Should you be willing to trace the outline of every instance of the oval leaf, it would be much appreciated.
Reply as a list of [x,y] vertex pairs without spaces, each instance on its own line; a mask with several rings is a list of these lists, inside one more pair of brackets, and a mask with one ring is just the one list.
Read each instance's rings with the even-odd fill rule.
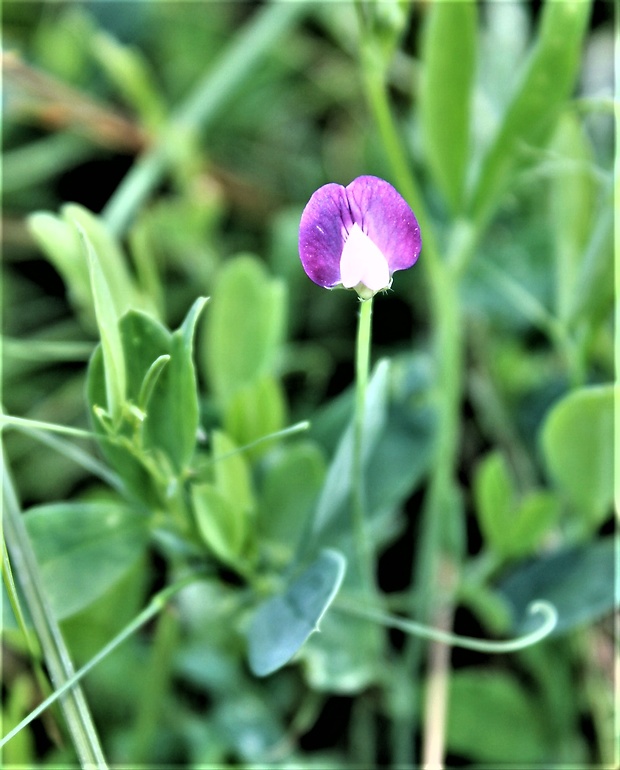
[[291,583],[283,594],[272,597],[260,606],[249,629],[249,662],[252,672],[258,676],[265,676],[274,672],[289,662],[313,632],[318,630],[318,624],[339,590],[345,573],[346,561],[338,551],[325,549],[319,556],[298,578]]
[[586,523],[596,526],[610,510],[613,497],[613,453],[614,390],[612,385],[582,388],[571,392],[552,408],[545,421],[542,432],[542,443],[546,464],[551,477]]
[[66,618],[87,607],[116,583],[132,566],[144,551],[149,537],[149,518],[117,503],[109,502],[74,503],[45,504],[31,509],[25,514],[25,522],[40,568],[49,601],[57,619]]

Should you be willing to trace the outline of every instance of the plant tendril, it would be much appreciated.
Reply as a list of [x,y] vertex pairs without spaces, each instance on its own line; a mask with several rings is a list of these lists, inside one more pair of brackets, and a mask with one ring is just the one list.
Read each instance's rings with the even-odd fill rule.
[[441,631],[376,609],[356,606],[339,598],[334,604],[335,609],[373,621],[385,626],[396,629],[408,634],[431,640],[445,643],[455,647],[494,654],[508,653],[524,649],[539,642],[551,634],[558,624],[558,614],[556,608],[550,603],[544,600],[538,600],[528,604],[528,614],[544,615],[542,624],[533,631],[513,639],[498,641],[484,640]]

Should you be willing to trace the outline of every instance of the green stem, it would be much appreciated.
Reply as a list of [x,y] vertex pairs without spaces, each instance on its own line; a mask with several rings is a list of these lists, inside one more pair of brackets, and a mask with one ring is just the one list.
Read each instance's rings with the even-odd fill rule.
[[[80,689],[76,687],[83,677],[126,640],[162,610],[173,595],[191,583],[200,578],[198,573],[181,580],[158,593],[152,597],[146,608],[137,616],[79,670],[71,674],[57,689],[5,736],[0,740],[0,748],[10,741],[13,737],[35,719],[57,700],[67,693],[72,694]],[[100,768],[106,765],[95,765]]]
[[375,583],[372,556],[366,525],[365,485],[363,463],[363,453],[365,408],[370,366],[371,326],[373,299],[360,301],[356,347],[355,370],[355,402],[352,493],[352,505],[353,527],[360,573],[367,594],[372,595]]
[[[449,247],[449,259],[441,260],[432,222],[411,169],[411,162],[399,133],[391,110],[384,69],[377,65],[373,38],[367,33],[360,52],[367,98],[396,184],[415,212],[422,234],[423,244],[420,265],[424,272],[431,301],[431,324],[435,334],[434,346],[437,368],[436,407],[439,420],[436,434],[438,438],[416,548],[412,589],[417,617],[427,621],[434,598],[433,586],[440,553],[447,507],[454,504],[458,492],[454,476],[458,450],[459,432],[459,415],[462,387],[462,360],[463,354],[462,323],[458,294],[458,279],[474,251],[479,232],[467,222],[455,222]],[[415,765],[411,729],[419,712],[419,686],[415,683],[422,666],[425,645],[421,638],[414,637],[409,640],[403,657],[404,675],[414,680],[407,711],[394,721],[394,762],[401,767]]]
[[257,13],[252,19],[235,37],[229,48],[225,51],[215,68],[209,71],[189,97],[173,115],[153,147],[140,158],[119,186],[105,208],[103,214],[106,223],[113,234],[120,236],[126,231],[136,213],[173,162],[180,137],[190,135],[209,124],[247,76],[255,70],[259,61],[269,50],[293,25],[309,6],[308,0],[297,0],[293,2],[273,2]]
[[419,223],[423,241],[423,252],[420,259],[420,265],[425,272],[430,286],[438,283],[437,271],[439,267],[439,251],[431,219],[421,192],[411,171],[411,161],[400,135],[390,105],[383,66],[377,62],[377,57],[373,50],[374,43],[371,39],[362,44],[361,59],[364,85],[369,106],[390,166],[394,183],[413,210]]
[[[441,552],[447,545],[445,536],[449,517],[453,512],[459,495],[454,474],[458,453],[460,427],[459,422],[462,381],[463,351],[461,322],[456,276],[442,262],[443,279],[440,288],[433,286],[435,339],[434,346],[437,371],[436,411],[438,418],[436,429],[437,442],[434,453],[431,473],[423,506],[413,571],[413,612],[423,622],[428,621],[436,596],[435,585]],[[397,763],[408,765],[414,764],[410,725],[419,713],[419,694],[411,702],[411,712],[396,725]],[[426,646],[422,636],[414,636],[409,640],[404,652],[404,667],[409,676],[418,677],[421,670]]]
[[103,769],[107,767],[88,705],[81,688],[67,685],[74,673],[70,655],[46,596],[36,557],[25,527],[9,472],[2,457],[3,489],[3,520],[4,534],[14,568],[20,582],[26,604],[45,659],[53,686],[66,694],[61,704],[79,760],[84,767]]
[[343,599],[337,598],[333,608],[351,615],[391,628],[397,629],[409,635],[443,643],[454,647],[492,654],[504,654],[521,650],[536,644],[551,634],[557,625],[558,619],[557,611],[553,605],[543,600],[532,602],[528,607],[528,613],[540,615],[544,618],[539,627],[528,633],[515,638],[501,641],[492,641],[463,636],[447,632],[386,613],[379,609],[362,607],[357,603],[348,603]]

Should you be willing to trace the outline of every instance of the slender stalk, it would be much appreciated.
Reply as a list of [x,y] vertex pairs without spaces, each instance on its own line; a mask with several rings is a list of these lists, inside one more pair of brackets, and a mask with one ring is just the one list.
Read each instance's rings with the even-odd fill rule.
[[528,633],[511,639],[495,641],[462,636],[387,613],[378,608],[360,606],[359,602],[348,600],[340,596],[333,603],[334,609],[356,617],[363,618],[386,627],[400,630],[409,635],[443,643],[454,647],[492,654],[502,654],[522,650],[537,644],[551,634],[558,624],[558,613],[554,606],[545,600],[539,600],[531,603],[527,608],[530,615],[539,615],[543,618],[539,627]]
[[[447,507],[453,505],[456,497],[455,469],[459,438],[459,413],[462,389],[462,363],[463,353],[462,322],[458,293],[458,279],[473,252],[479,233],[467,223],[456,222],[447,260],[441,259],[431,219],[418,186],[411,172],[411,163],[397,128],[391,108],[383,68],[375,66],[374,41],[367,36],[360,51],[364,82],[368,102],[396,183],[416,214],[422,232],[423,250],[420,261],[428,286],[432,316],[431,323],[435,335],[434,346],[437,369],[436,406],[438,418],[436,447],[416,545],[412,586],[412,611],[423,621],[428,620],[435,594],[433,589],[442,542],[442,533]],[[398,766],[415,766],[411,728],[420,712],[418,678],[423,660],[424,640],[415,636],[408,641],[403,658],[403,675],[412,681],[408,712],[400,714],[393,722],[394,763]]]
[[149,675],[146,679],[133,732],[134,736],[131,754],[133,763],[136,767],[147,765],[155,739],[166,696],[172,676],[171,664],[179,633],[178,619],[174,613],[167,610],[162,613],[158,620],[150,656]]
[[24,524],[10,475],[2,457],[3,485],[3,529],[9,552],[24,595],[25,600],[55,689],[64,688],[61,704],[77,755],[83,767],[105,769],[107,766],[89,708],[81,688],[66,686],[67,681],[73,676],[74,671],[70,656],[59,628],[46,597],[37,561]]
[[363,451],[365,408],[370,366],[371,326],[373,299],[360,301],[356,347],[355,370],[355,399],[352,498],[353,527],[360,572],[364,587],[368,595],[374,593],[375,578],[370,545],[367,533],[366,518],[365,484],[363,468]]
[[209,124],[243,81],[256,67],[260,60],[279,38],[285,34],[308,8],[309,0],[297,0],[283,3],[276,0],[257,13],[245,27],[238,33],[215,67],[207,73],[187,99],[172,116],[153,147],[140,158],[119,186],[103,211],[104,218],[110,230],[117,236],[124,234],[136,213],[173,162],[180,137],[191,135]]
[[[5,540],[3,538],[2,572],[3,580],[12,610],[26,644],[35,678],[41,693],[47,695],[50,691],[50,685],[42,666],[39,649],[24,616],[14,580]],[[57,726],[51,715],[47,715],[51,718],[46,721],[47,733],[55,739],[59,739]]]
[[35,719],[57,700],[63,697],[67,692],[79,690],[77,686],[83,677],[126,640],[162,610],[170,598],[180,590],[199,578],[201,574],[193,574],[168,587],[152,597],[148,605],[123,629],[82,667],[77,672],[73,672],[57,689],[5,736],[0,740],[0,748],[10,741],[14,736]]
[[[426,693],[424,705],[424,721],[422,735],[422,749],[421,753],[422,765],[427,768],[442,768],[445,763],[445,745],[450,673],[450,645],[435,639],[429,646],[427,662],[428,668]],[[448,634],[453,625],[454,605],[452,601],[446,601],[434,613],[433,626]],[[450,564],[446,561],[441,568],[442,587],[448,595],[453,594],[455,578]]]

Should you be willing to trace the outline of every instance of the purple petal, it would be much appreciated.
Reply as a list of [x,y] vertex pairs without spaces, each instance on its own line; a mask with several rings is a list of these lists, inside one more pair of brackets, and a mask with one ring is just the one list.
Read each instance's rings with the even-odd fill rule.
[[352,225],[349,213],[345,187],[331,182],[319,188],[311,197],[302,214],[299,233],[299,254],[305,271],[312,281],[326,288],[332,287],[340,282],[340,260],[348,227]]
[[416,218],[406,202],[388,182],[373,176],[363,176],[356,179],[346,187],[332,183],[322,186],[311,197],[302,214],[299,233],[299,253],[305,272],[316,283],[329,289],[341,283],[341,260],[344,244],[353,224],[357,224],[379,249],[387,261],[390,277],[394,271],[411,267],[417,259],[421,248],[420,230]]
[[347,186],[346,191],[349,207],[355,221],[377,246],[386,257],[391,275],[394,271],[410,268],[416,261],[421,249],[421,238],[419,225],[410,207],[392,185],[382,179],[372,176],[362,176],[357,178]]

